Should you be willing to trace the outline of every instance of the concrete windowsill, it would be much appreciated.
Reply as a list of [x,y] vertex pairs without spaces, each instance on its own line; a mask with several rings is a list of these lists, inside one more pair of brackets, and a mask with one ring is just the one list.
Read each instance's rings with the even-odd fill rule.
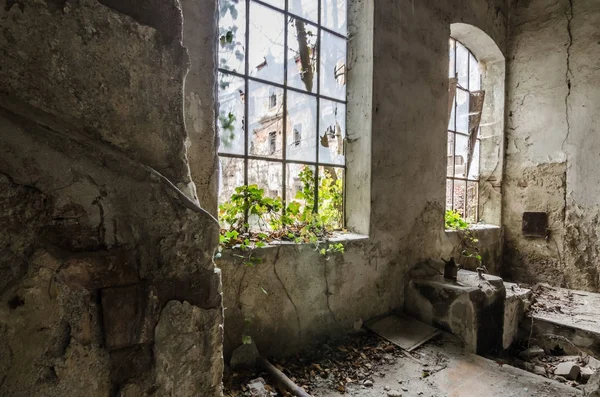
[[[461,229],[464,230],[478,231],[481,230],[499,230],[500,226],[488,224],[471,224],[473,225],[469,225],[467,229]],[[448,233],[457,233],[461,231],[462,230],[450,229],[446,229],[445,232]]]
[[[359,234],[350,232],[334,232],[332,237],[328,239],[328,243],[346,243],[358,241],[364,241],[369,239],[369,237],[364,235]],[[274,240],[267,244],[263,247],[258,247],[254,248],[255,251],[277,247],[288,246],[308,246],[313,243],[298,243],[290,241]],[[235,247],[229,247],[224,249],[224,251],[235,251],[239,249]]]

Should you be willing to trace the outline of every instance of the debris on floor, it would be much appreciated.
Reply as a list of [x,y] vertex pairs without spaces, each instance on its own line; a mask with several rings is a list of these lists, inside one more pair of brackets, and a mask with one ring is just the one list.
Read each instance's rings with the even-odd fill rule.
[[600,294],[572,290],[550,286],[546,284],[537,284],[531,288],[532,292],[531,302],[527,316],[522,322],[519,336],[520,344],[513,345],[514,357],[509,362],[514,366],[545,377],[559,381],[571,386],[581,388],[600,367],[600,362],[595,357],[600,357]]
[[[573,397],[582,395],[582,391],[552,379],[554,367],[566,360],[544,362],[550,357],[537,355],[531,359],[541,361],[540,368],[552,375],[547,378],[537,376],[508,365],[465,352],[460,341],[454,336],[444,333],[409,353],[369,331],[364,331],[336,343],[327,343],[314,351],[280,360],[272,360],[273,364],[311,395],[317,397],[355,396],[360,397],[475,397],[483,396],[490,397],[516,396],[521,397]],[[226,397],[243,397],[252,396],[248,383],[260,375],[266,381],[265,388],[274,397],[273,381],[265,374],[247,374],[226,372]],[[583,371],[586,366],[583,361],[570,357],[571,361]],[[278,396],[291,397],[278,391]]]

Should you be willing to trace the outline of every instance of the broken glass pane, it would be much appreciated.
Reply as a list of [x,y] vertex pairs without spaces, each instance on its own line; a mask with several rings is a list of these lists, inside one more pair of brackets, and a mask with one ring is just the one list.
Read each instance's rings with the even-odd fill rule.
[[335,229],[339,229],[343,227],[343,198],[344,176],[344,170],[341,168],[326,166],[319,166],[318,213],[323,221],[331,226]]
[[469,91],[478,91],[481,87],[481,76],[478,62],[472,54],[469,55]]
[[451,176],[450,177],[454,175],[454,148],[455,134],[451,132],[448,132],[447,151],[447,176]]
[[337,164],[344,165],[344,147],[346,132],[346,108],[344,104],[324,99],[320,99],[319,149],[319,163]]
[[344,35],[347,33],[347,0],[321,0],[321,24],[325,27]]
[[292,87],[305,90],[311,92],[316,92],[317,80],[317,45],[318,31],[317,27],[299,20],[290,18],[288,24],[288,76],[287,84]]
[[468,179],[475,179],[475,180],[479,178],[480,158],[480,140],[476,140],[476,142],[475,147],[473,151],[473,155],[468,175]]
[[455,165],[454,174],[455,177],[466,178],[466,166],[468,150],[468,144],[469,140],[467,136],[459,134],[455,134],[455,148],[454,161]]
[[316,161],[316,149],[317,137],[316,128],[317,100],[315,97],[304,94],[288,91],[287,96],[287,113],[288,117],[287,126],[287,148],[286,157],[291,160],[310,161]]
[[288,163],[287,165],[286,184],[286,202],[288,206],[293,203],[299,204],[298,211],[302,212],[308,205],[307,211],[312,211],[314,205],[315,189],[315,167],[311,165]]
[[244,154],[244,142],[245,138],[244,125],[244,116],[245,86],[244,79],[224,73],[218,73],[218,99],[219,101],[217,126],[220,143],[219,150],[220,153],[238,154]]
[[[282,171],[283,164],[279,162],[256,160],[248,160],[248,185],[255,185],[264,190],[263,197],[276,198],[283,198]],[[254,216],[250,216],[249,219],[250,226],[253,231],[266,231],[270,230],[269,224],[272,218],[268,216],[261,218]]]
[[244,161],[243,159],[220,156],[219,189],[219,204],[227,202],[235,192],[235,188],[244,185]]
[[455,46],[455,42],[452,38],[449,41],[449,78],[451,78],[455,77]]
[[322,30],[320,48],[320,94],[326,96],[341,100],[345,100],[346,92],[346,40]]
[[289,12],[293,14],[312,21],[314,22],[318,22],[318,14],[319,16],[318,7],[318,0],[289,0],[288,6],[289,8]]
[[235,71],[243,74],[245,71],[245,44],[246,22],[246,11],[245,2],[238,2],[231,0],[219,0],[219,43],[218,47],[219,53],[219,68]]
[[248,134],[249,138],[248,147],[248,154],[252,156],[256,156],[276,158],[282,158],[283,144],[283,89],[266,84],[250,81],[249,84],[249,99],[248,107],[249,127]]
[[249,52],[249,75],[258,78],[279,83],[283,83],[284,62],[284,14],[273,10],[257,3],[251,2],[250,13]]
[[458,180],[454,180],[453,195],[454,195],[453,204],[453,209],[459,213],[464,217],[465,213],[465,207],[466,201],[465,203],[466,193],[466,181]]
[[456,71],[458,75],[458,84],[462,87],[466,89],[468,88],[469,78],[469,73],[468,69],[469,61],[469,52],[460,42],[456,42]]
[[461,89],[457,89],[456,96],[457,105],[456,110],[456,132],[469,133],[469,92]]

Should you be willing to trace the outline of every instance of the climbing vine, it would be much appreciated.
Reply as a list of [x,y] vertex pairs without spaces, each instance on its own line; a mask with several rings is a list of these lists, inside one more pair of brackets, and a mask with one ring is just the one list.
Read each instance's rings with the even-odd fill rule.
[[459,212],[452,210],[446,210],[445,215],[445,226],[447,230],[457,230],[461,243],[461,255],[466,258],[475,258],[479,267],[481,265],[482,259],[479,247],[479,241],[468,228],[469,225],[467,221],[463,219],[461,214]]

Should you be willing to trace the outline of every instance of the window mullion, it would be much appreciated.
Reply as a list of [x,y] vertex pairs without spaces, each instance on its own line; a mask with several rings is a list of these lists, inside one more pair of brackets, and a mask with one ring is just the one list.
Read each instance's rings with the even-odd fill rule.
[[287,133],[288,105],[287,101],[288,69],[288,23],[289,15],[288,13],[289,1],[285,0],[284,27],[284,68],[283,77],[284,81],[283,96],[283,108],[282,113],[283,117],[282,140],[282,160],[283,158],[282,167],[282,190],[283,214],[285,214],[285,210],[287,203]]
[[318,0],[318,13],[317,36],[316,47],[317,49],[316,66],[317,73],[316,90],[317,97],[316,102],[316,132],[315,136],[316,142],[316,156],[314,188],[314,203],[313,212],[318,214],[319,200],[318,202],[319,194],[318,190],[319,188],[319,168],[320,123],[320,112],[321,114],[320,105],[320,90],[321,72],[320,68],[322,55],[321,50],[321,40],[322,36],[321,23],[321,4],[322,0]]
[[[248,187],[248,173],[249,161],[248,157],[249,127],[249,105],[250,97],[248,76],[249,74],[249,47],[250,25],[251,12],[250,5],[250,0],[246,0],[246,18],[245,25],[246,23],[245,40],[245,60],[244,83],[245,87],[244,104],[244,117],[243,121],[244,133],[244,185]],[[244,216],[244,221],[247,225],[249,221],[247,210]]]

